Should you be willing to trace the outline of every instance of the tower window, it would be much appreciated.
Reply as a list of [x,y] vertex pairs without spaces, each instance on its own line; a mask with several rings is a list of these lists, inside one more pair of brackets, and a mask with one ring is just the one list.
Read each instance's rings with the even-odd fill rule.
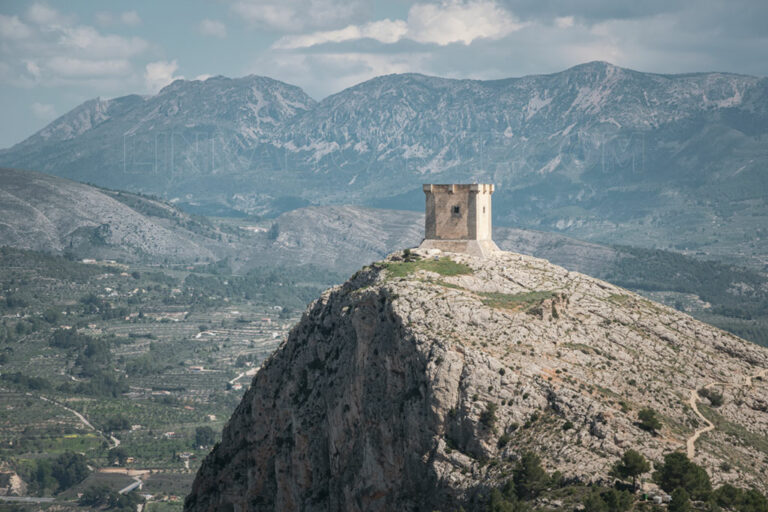
[[486,207],[484,206],[483,205],[482,213],[484,214],[486,211]]
[[451,207],[451,214],[455,216],[460,215],[460,206],[456,205]]

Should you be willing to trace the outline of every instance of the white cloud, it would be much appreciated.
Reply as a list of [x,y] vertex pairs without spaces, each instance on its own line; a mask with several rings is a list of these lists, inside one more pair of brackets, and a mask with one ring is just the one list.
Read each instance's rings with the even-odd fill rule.
[[251,24],[270,29],[286,32],[300,32],[307,29],[311,29],[337,27],[343,24],[359,18],[365,13],[366,7],[362,0],[234,0],[231,6],[232,11],[239,17]]
[[492,0],[472,0],[464,2],[456,0],[451,0],[436,4],[416,4],[411,7],[406,20],[384,20],[357,25],[350,25],[340,30],[320,31],[309,34],[284,36],[272,46],[276,49],[292,49],[305,48],[325,43],[335,43],[370,38],[386,44],[394,43],[406,38],[421,43],[429,43],[443,46],[453,43],[460,43],[467,45],[478,39],[500,39],[526,26],[506,10]]
[[31,106],[34,116],[42,120],[49,120],[53,119],[56,115],[55,109],[53,105],[34,102]]
[[[22,17],[0,15],[0,59],[5,63],[0,82],[23,87],[37,86],[83,85],[88,87],[114,84],[141,83],[141,77],[134,69],[141,69],[132,62],[148,51],[151,45],[141,37],[126,37],[114,34],[104,33],[89,25],[78,24],[72,15],[60,12],[43,3],[35,3],[30,6]],[[124,18],[113,18],[129,23],[136,22],[136,15],[129,10]],[[96,20],[102,22],[109,21],[105,16],[96,15]],[[96,94],[104,94],[108,91],[98,90]]]
[[366,38],[371,38],[383,43],[395,43],[404,37],[408,31],[407,23],[402,20],[384,20],[368,23],[358,26],[350,25],[342,29],[330,31],[318,32],[311,34],[283,37],[274,44],[272,48],[281,49],[293,49],[310,47],[318,44],[329,43],[335,43]]
[[92,26],[60,27],[58,45],[81,52],[90,57],[102,58],[107,57],[131,57],[144,52],[149,46],[145,40],[135,37],[128,38],[112,34],[102,35]]
[[27,14],[28,19],[34,23],[40,25],[47,25],[59,23],[64,21],[58,11],[57,11],[42,3],[35,3],[28,9]]
[[10,39],[14,40],[25,39],[31,36],[32,32],[30,28],[25,24],[16,16],[7,16],[0,14],[0,38],[5,39]]
[[200,81],[204,81],[213,76],[210,74],[199,74],[201,75],[197,75],[193,80]]
[[563,29],[572,27],[574,24],[574,16],[564,16],[562,17],[556,17],[554,20],[555,25],[559,28],[563,28]]
[[225,38],[227,35],[227,28],[225,24],[219,21],[215,20],[208,19],[204,19],[200,22],[199,29],[200,33],[204,35],[209,36],[221,38]]
[[476,39],[500,39],[524,27],[511,13],[493,1],[484,0],[466,2],[452,1],[444,2],[440,5],[430,4],[416,4],[410,10],[408,16],[408,37],[418,42],[442,45],[458,42],[468,45]]
[[141,24],[141,19],[136,11],[126,11],[121,13],[120,18],[121,22],[126,25],[133,26]]
[[24,63],[24,67],[27,73],[29,73],[36,80],[40,78],[41,74],[41,70],[38,64],[33,60],[25,60]]
[[106,60],[96,60],[80,59],[72,57],[57,56],[47,61],[45,65],[47,70],[52,72],[61,77],[95,77],[124,76],[128,75],[133,70],[130,62],[124,59]]
[[144,77],[147,90],[154,93],[158,91],[175,80],[185,78],[182,76],[175,76],[174,74],[178,69],[177,60],[171,61],[159,61],[148,63],[145,68],[145,73]]

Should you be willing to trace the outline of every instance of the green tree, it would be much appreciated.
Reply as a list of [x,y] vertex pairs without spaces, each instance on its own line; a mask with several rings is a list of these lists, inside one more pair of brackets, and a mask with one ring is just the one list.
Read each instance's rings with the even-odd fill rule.
[[52,466],[49,460],[41,459],[43,460],[38,460],[34,468],[34,479],[37,485],[37,487],[41,495],[43,494],[46,489],[53,488],[56,483],[52,473]]
[[57,457],[52,465],[51,470],[52,475],[57,481],[61,490],[67,489],[84,480],[90,472],[85,458],[82,454],[78,454],[70,452],[65,452]]
[[757,491],[753,489],[748,489],[750,490],[743,491],[739,501],[738,508],[738,512],[768,512],[768,499]]
[[489,503],[487,508],[488,512],[517,512],[514,502],[507,500],[498,489],[493,489],[490,496]]
[[725,508],[733,508],[740,502],[742,495],[742,491],[730,484],[727,483],[722,485],[713,492],[713,500],[718,505]]
[[278,239],[280,233],[280,229],[278,223],[274,222],[271,226],[267,233],[267,237],[269,240],[273,240],[273,241]]
[[703,388],[698,391],[699,396],[703,397],[708,399],[712,407],[720,407],[724,402],[724,398],[721,392],[714,389],[707,388]]
[[118,446],[108,451],[108,459],[111,465],[116,462],[120,465],[124,465],[128,457],[127,451],[122,447]]
[[213,445],[216,441],[216,433],[211,427],[207,426],[203,426],[201,427],[197,427],[195,433],[195,442],[197,446],[209,446]]
[[711,485],[708,474],[703,468],[690,461],[684,453],[678,452],[673,452],[665,456],[664,463],[654,474],[654,479],[661,488],[670,493],[679,488],[683,488],[693,499],[704,500],[708,497],[711,491]]
[[639,424],[640,428],[653,433],[660,429],[662,425],[657,415],[656,411],[650,408],[645,408],[640,410],[638,414]]
[[61,312],[57,309],[53,308],[49,308],[44,311],[43,315],[43,319],[50,324],[54,324],[60,321],[61,317]]
[[583,503],[585,512],[623,512],[629,510],[633,503],[632,495],[626,491],[619,491],[615,489],[610,489],[600,492],[599,488],[593,487],[589,493],[584,497]]
[[606,503],[602,497],[597,489],[592,489],[588,495],[584,498],[583,503],[585,512],[610,512]]
[[536,497],[548,486],[550,479],[547,473],[542,467],[540,458],[534,452],[524,452],[513,471],[513,480],[517,497],[524,500],[528,500]]
[[78,500],[78,504],[82,506],[97,507],[109,504],[112,491],[107,485],[102,484],[97,486],[91,486],[84,490],[82,494]]
[[114,432],[126,430],[129,430],[131,426],[130,420],[121,414],[107,418],[103,423],[103,430],[107,432]]
[[612,512],[623,512],[628,510],[631,508],[633,501],[632,495],[628,491],[624,490],[609,489],[601,494],[601,497],[606,504],[607,508]]
[[485,409],[480,416],[480,422],[488,428],[493,429],[495,425],[497,419],[496,414],[498,407],[498,405],[492,402],[488,402]]
[[688,493],[683,487],[678,487],[673,491],[671,495],[671,499],[670,503],[668,507],[669,512],[689,512],[693,509],[691,507],[690,498]]
[[650,465],[643,455],[634,450],[630,449],[625,451],[621,458],[615,465],[613,469],[614,473],[621,479],[632,479],[633,488],[637,489],[637,477],[651,470]]

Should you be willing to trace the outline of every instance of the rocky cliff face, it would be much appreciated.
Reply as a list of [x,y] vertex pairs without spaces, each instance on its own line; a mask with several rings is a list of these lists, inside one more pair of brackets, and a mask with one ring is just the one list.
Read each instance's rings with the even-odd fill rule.
[[[615,286],[525,255],[503,253],[486,261],[458,254],[405,263],[399,255],[363,270],[313,303],[285,342],[263,366],[224,430],[223,438],[201,467],[184,510],[432,510],[468,500],[507,479],[509,468],[524,449],[539,452],[548,469],[582,481],[607,480],[609,468],[625,449],[634,448],[656,462],[669,451],[691,449],[696,462],[706,467],[715,482],[733,482],[766,490],[768,413],[766,372],[768,351]],[[656,435],[638,427],[638,411],[648,406],[659,412],[663,426]],[[725,403],[715,409],[695,393],[706,385],[723,393]],[[712,420],[715,429],[689,441]]]

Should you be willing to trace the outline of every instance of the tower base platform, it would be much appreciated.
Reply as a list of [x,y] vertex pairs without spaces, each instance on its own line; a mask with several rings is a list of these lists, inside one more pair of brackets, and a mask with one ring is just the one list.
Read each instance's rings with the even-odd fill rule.
[[464,240],[458,239],[452,240],[424,239],[418,248],[426,250],[435,249],[445,252],[460,253],[464,253],[478,257],[486,258],[501,250],[492,240]]

